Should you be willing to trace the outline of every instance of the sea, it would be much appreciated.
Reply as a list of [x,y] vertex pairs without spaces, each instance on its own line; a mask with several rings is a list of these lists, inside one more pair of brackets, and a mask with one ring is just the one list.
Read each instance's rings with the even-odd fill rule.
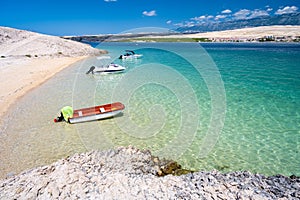
[[[14,174],[26,169],[51,163],[68,156],[93,150],[103,150],[129,145],[142,149],[150,150],[154,156],[175,160],[185,169],[210,171],[215,169],[222,172],[245,171],[267,175],[300,175],[300,43],[294,43],[129,43],[90,43],[93,47],[108,50],[108,54],[83,60],[62,71],[46,82],[24,96],[11,108],[3,121],[0,136],[0,175]],[[110,103],[121,102],[125,105],[125,110],[115,118],[76,124],[54,123],[53,119],[58,115],[62,107],[69,105],[75,109]],[[85,74],[91,66],[103,67],[112,62],[127,67],[123,73],[111,74]],[[144,56],[139,59],[118,59],[127,50],[131,50]]]

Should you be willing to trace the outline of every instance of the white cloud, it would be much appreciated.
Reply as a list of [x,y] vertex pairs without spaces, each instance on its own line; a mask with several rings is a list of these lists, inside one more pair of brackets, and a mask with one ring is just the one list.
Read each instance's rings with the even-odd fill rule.
[[185,22],[184,26],[187,27],[191,27],[195,26],[195,23],[192,21],[187,21],[189,22]]
[[103,0],[106,2],[116,2],[118,0]]
[[206,19],[206,16],[202,15],[202,16],[191,18],[191,20],[197,21],[201,21]]
[[182,23],[177,23],[173,24],[174,26],[183,27],[185,25]]
[[220,13],[224,14],[228,14],[232,13],[232,11],[228,9],[224,10]]
[[278,9],[275,13],[275,14],[279,15],[291,13],[297,12],[298,8],[299,7],[293,6],[287,6],[282,9]]
[[246,19],[251,13],[251,11],[246,9],[242,9],[237,12],[232,15],[237,19]]
[[[230,20],[243,20],[251,19],[264,16],[269,16],[274,14],[273,12],[273,8],[268,5],[261,9],[253,9],[255,10],[241,9],[233,14],[230,9],[226,9],[222,11],[217,15],[216,16],[210,15],[203,15],[196,17],[192,18],[188,21],[183,22],[179,24],[175,24],[173,25],[182,26],[190,26],[211,23]],[[285,7],[281,7],[274,13],[278,15],[281,14],[298,12],[298,7],[294,6],[287,6]]]
[[211,15],[205,16],[207,15],[202,15],[202,16],[191,18],[191,20],[199,22],[206,21],[210,20],[214,18],[215,17]]
[[170,20],[169,20],[165,23],[170,24],[173,22]]
[[259,17],[264,16],[269,16],[269,15],[268,11],[264,10],[256,9],[254,10],[242,9],[237,12],[233,14],[233,15],[235,19],[250,19]]
[[223,19],[227,17],[226,15],[217,15],[215,18],[215,20]]
[[143,15],[151,17],[152,16],[156,16],[157,15],[155,10],[151,10],[153,11],[145,11],[144,10]]
[[251,11],[251,15],[248,17],[249,19],[263,16],[269,16],[269,13],[267,11],[263,10],[253,10],[255,11]]
[[272,8],[268,5],[266,6],[265,7],[267,12],[270,12],[274,9]]

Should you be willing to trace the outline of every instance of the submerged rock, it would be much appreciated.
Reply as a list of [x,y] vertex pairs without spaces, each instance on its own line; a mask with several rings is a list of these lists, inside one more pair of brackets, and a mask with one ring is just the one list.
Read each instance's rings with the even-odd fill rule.
[[158,169],[156,174],[159,176],[163,176],[171,174],[174,175],[181,175],[190,173],[195,171],[184,169],[183,170],[180,164],[179,164],[175,161],[162,161],[160,165],[159,169]]

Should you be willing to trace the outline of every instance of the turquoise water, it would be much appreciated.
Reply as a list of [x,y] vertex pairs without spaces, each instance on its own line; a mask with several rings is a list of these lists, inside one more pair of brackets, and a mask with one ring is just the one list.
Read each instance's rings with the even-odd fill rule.
[[[248,170],[254,173],[291,175],[292,174],[300,176],[300,44],[275,44],[269,43],[249,44],[229,43],[225,44],[165,43],[102,43],[98,47],[109,51],[110,61],[99,57],[82,61],[63,71],[53,78],[21,99],[10,111],[0,135],[2,157],[0,166],[2,173],[14,172],[25,168],[48,163],[65,156],[94,149],[106,149],[111,147],[132,145],[142,148],[150,149],[156,155],[177,160],[186,168],[205,170],[217,169],[223,171]],[[127,107],[122,115],[112,119],[72,125],[63,123],[56,124],[51,122],[62,106],[69,105],[78,108],[107,103],[120,100]],[[124,74],[86,75],[85,73],[91,65],[103,65],[112,61],[127,67]],[[145,56],[141,59],[122,61],[116,58],[127,49],[131,49]]]

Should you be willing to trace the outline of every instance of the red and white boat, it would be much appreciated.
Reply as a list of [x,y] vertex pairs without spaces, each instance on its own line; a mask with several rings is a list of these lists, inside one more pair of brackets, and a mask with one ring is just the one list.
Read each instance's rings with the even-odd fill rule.
[[109,104],[103,105],[102,105],[86,108],[75,110],[74,110],[72,118],[69,118],[69,123],[75,123],[84,122],[102,119],[109,118],[110,118],[117,115],[122,112],[125,108],[125,107],[122,103],[118,102],[117,102]]

